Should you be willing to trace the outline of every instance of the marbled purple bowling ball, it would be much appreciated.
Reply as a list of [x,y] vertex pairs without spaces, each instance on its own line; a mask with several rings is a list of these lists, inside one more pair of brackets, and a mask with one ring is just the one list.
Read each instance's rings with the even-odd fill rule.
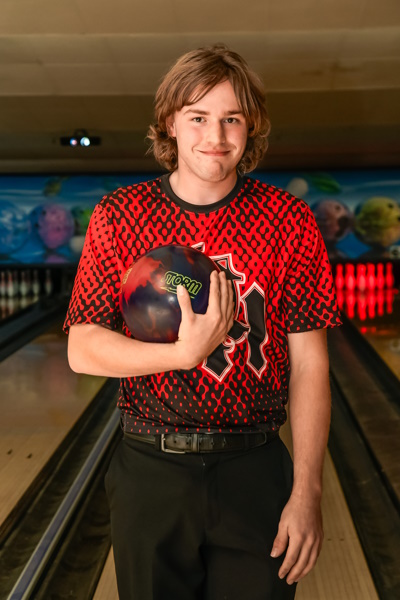
[[210,283],[210,275],[213,270],[219,270],[213,261],[201,252],[190,247],[175,245],[168,245],[154,249],[141,256],[125,274],[122,281],[120,293],[120,308],[127,327],[135,338],[147,342],[172,342],[176,341],[181,320],[181,312],[177,297],[177,285],[182,283],[190,293],[193,312],[203,314],[207,311]]
[[350,209],[343,203],[333,199],[327,199],[319,202],[312,207],[313,212],[318,226],[320,230],[325,243],[334,243],[342,239],[351,232],[354,226],[354,216]]
[[4,200],[0,200],[0,255],[5,255],[13,253],[17,250],[24,244],[28,237],[30,232],[30,222],[27,214],[26,214],[19,208],[12,203]]
[[46,203],[36,207],[31,213],[30,217],[33,228],[48,249],[55,249],[67,243],[74,233],[74,220],[70,210],[60,205],[53,203]]

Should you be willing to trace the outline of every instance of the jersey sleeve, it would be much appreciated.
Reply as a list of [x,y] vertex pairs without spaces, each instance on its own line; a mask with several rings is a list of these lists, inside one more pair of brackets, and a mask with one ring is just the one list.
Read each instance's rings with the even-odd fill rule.
[[307,205],[299,234],[299,242],[295,251],[291,256],[285,279],[283,300],[286,319],[287,332],[292,333],[341,325],[340,313],[337,303],[332,272],[324,242],[311,210]]
[[117,329],[120,315],[118,297],[120,282],[117,260],[115,254],[112,233],[107,216],[99,203],[95,208],[88,227],[83,248],[63,329],[67,334],[71,325],[81,323],[99,324],[110,329]]

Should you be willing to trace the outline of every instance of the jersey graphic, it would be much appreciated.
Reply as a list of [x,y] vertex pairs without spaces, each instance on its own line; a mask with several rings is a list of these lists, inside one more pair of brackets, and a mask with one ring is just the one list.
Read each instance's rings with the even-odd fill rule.
[[234,364],[229,355],[233,354],[237,345],[243,343],[247,343],[247,359],[246,363],[260,379],[267,364],[265,357],[261,351],[268,340],[265,323],[265,295],[260,287],[255,281],[242,296],[241,289],[246,281],[245,274],[237,271],[233,266],[232,253],[224,255],[212,256],[212,260],[226,273],[226,278],[234,283],[235,307],[235,319],[234,324],[228,334],[226,341],[214,350],[212,354],[203,361],[202,368],[221,383]]

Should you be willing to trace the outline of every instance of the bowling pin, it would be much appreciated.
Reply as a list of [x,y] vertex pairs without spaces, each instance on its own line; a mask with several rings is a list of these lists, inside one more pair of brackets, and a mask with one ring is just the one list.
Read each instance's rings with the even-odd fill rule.
[[361,292],[365,292],[367,286],[366,273],[366,266],[363,264],[358,264],[357,267],[356,285],[357,289]]
[[384,294],[383,290],[378,290],[376,291],[377,311],[377,315],[379,316],[383,316],[385,312],[384,309]]
[[13,314],[16,308],[16,298],[13,296],[7,298],[7,305],[8,313],[9,315]]
[[342,313],[344,306],[344,294],[343,290],[339,289],[336,293],[337,301],[339,309]]
[[345,301],[346,305],[346,313],[349,319],[353,319],[355,315],[355,313],[354,308],[355,310],[356,299],[355,295],[353,291],[349,291],[346,295]]
[[40,283],[38,277],[38,272],[36,269],[33,271],[33,275],[32,288],[33,295],[36,299],[39,296],[40,292]]
[[367,282],[367,288],[370,292],[371,291],[375,290],[376,281],[375,280],[375,265],[371,263],[367,264],[367,276],[366,274]]
[[28,284],[27,286],[25,271],[21,271],[19,287],[19,293],[21,297],[21,298],[25,298],[27,296],[28,292]]
[[335,286],[337,291],[343,290],[344,286],[343,265],[339,263],[336,267],[335,282]]
[[345,266],[345,278],[344,276],[345,288],[349,291],[355,291],[356,281],[354,273],[354,265],[348,262]]
[[6,272],[2,271],[0,277],[0,297],[2,298],[6,296],[6,280],[5,273]]
[[375,292],[373,291],[369,291],[367,295],[367,308],[368,318],[371,319],[375,319],[375,311],[376,299]]
[[7,271],[7,285],[6,290],[8,299],[9,298],[13,298],[14,296],[14,286],[13,275],[11,271]]
[[385,285],[384,271],[384,267],[383,263],[378,263],[377,266],[376,285],[377,289],[382,290],[384,289]]
[[361,293],[357,295],[357,310],[359,318],[361,321],[365,321],[367,317],[367,305],[366,298],[365,294]]
[[385,278],[386,288],[389,289],[393,289],[395,285],[395,281],[393,273],[393,265],[391,262],[387,262],[389,263],[386,263],[386,271]]
[[24,308],[29,305],[29,300],[27,296],[25,295],[26,296],[21,296],[20,303],[19,301],[20,307],[20,308]]
[[50,269],[46,269],[45,280],[45,291],[47,295],[51,295],[51,294],[53,290],[53,285],[51,276]]

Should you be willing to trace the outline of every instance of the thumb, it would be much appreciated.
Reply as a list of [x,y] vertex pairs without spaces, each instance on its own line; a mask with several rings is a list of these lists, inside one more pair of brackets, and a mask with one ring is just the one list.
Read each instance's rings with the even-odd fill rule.
[[289,539],[287,528],[285,528],[280,525],[278,531],[278,533],[273,543],[273,547],[271,553],[271,557],[278,557],[284,552],[288,545]]
[[181,309],[182,314],[192,310],[190,297],[189,293],[186,288],[182,285],[178,285],[177,288],[177,297],[179,305]]

